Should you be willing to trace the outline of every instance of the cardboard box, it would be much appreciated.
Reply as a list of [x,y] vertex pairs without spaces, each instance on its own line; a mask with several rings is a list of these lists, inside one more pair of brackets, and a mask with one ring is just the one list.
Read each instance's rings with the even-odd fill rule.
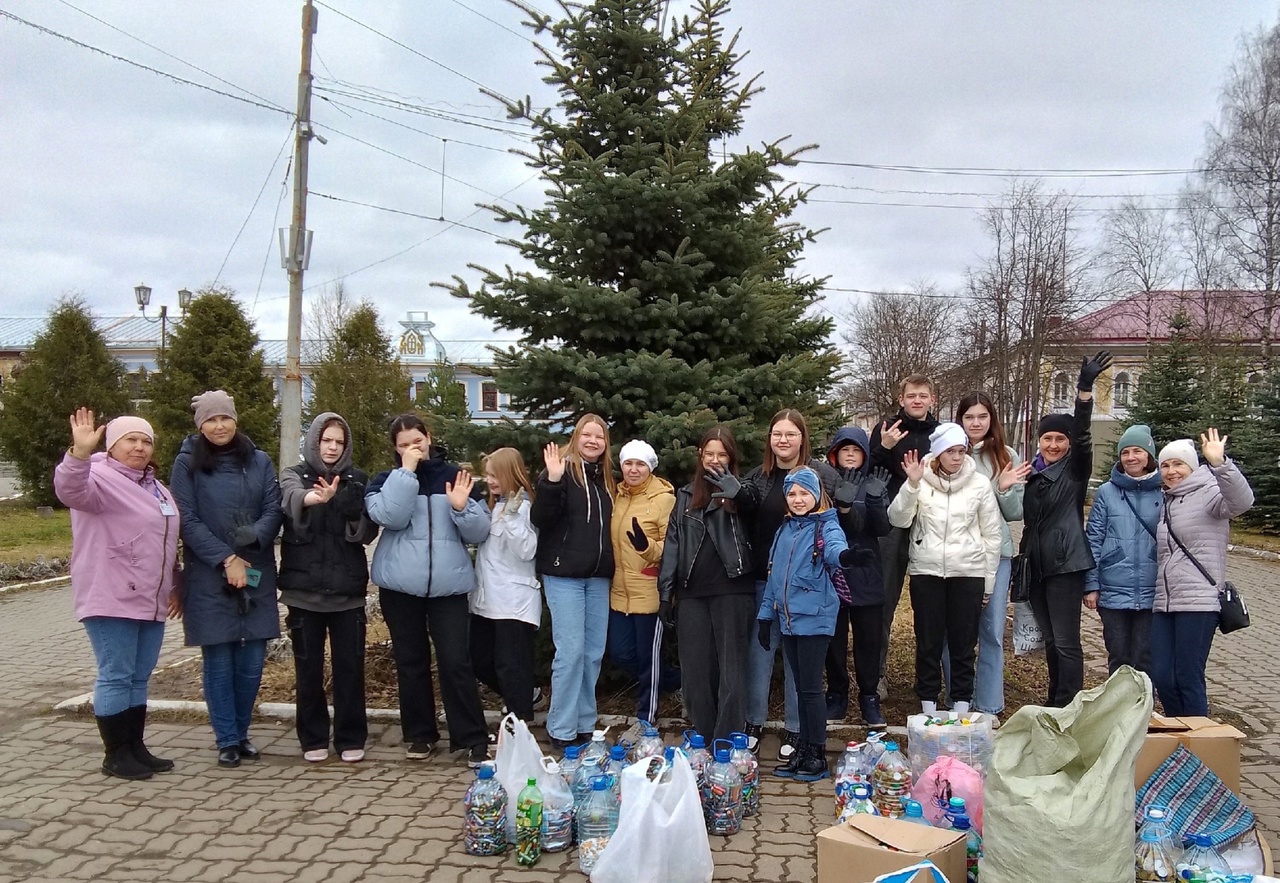
[[817,883],[871,883],[877,876],[907,867],[927,858],[935,863],[951,883],[964,883],[966,872],[966,851],[965,838],[960,832],[923,826],[898,820],[868,815],[856,815],[847,824],[831,826],[818,834]]
[[1183,745],[1217,775],[1230,790],[1239,794],[1240,782],[1240,746],[1246,736],[1233,726],[1220,723],[1204,717],[1165,717],[1153,715],[1142,747],[1137,757],[1135,773],[1135,787],[1140,789],[1164,760],[1168,758],[1179,744]]

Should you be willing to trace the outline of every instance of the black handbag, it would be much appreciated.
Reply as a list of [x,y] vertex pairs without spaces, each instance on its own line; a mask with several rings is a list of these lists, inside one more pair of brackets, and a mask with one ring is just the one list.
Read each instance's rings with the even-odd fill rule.
[[1246,602],[1237,588],[1230,581],[1224,580],[1220,586],[1182,542],[1173,531],[1166,509],[1164,516],[1167,532],[1186,557],[1201,573],[1212,587],[1217,587],[1220,606],[1219,629],[1224,635],[1248,627],[1251,622]]
[[1011,560],[1011,573],[1009,598],[1012,603],[1024,603],[1030,601],[1031,577],[1031,567],[1027,554],[1019,554]]

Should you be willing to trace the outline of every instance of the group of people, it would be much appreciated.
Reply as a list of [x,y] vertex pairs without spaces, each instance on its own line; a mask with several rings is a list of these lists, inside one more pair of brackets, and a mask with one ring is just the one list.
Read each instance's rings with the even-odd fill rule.
[[[93,702],[105,750],[103,772],[136,780],[173,768],[144,744],[147,688],[169,617],[182,618],[186,643],[202,647],[202,682],[221,767],[259,757],[248,733],[269,640],[280,635],[277,588],[295,660],[298,739],[305,761],[362,761],[367,737],[363,671],[368,583],[375,583],[394,652],[404,745],[409,760],[430,757],[440,741],[432,676],[433,652],[451,748],[478,766],[490,743],[477,684],[487,684],[520,718],[532,721],[536,696],[534,642],[545,597],[555,649],[546,730],[556,749],[588,739],[597,724],[596,686],[605,654],[636,680],[636,718],[656,720],[660,694],[680,689],[689,723],[712,739],[743,729],[756,748],[767,714],[777,650],[783,653],[785,728],[775,774],[807,782],[827,776],[826,723],[847,716],[852,689],[864,723],[882,727],[889,637],[903,582],[909,584],[915,637],[915,692],[922,710],[1004,712],[1003,642],[1011,580],[1025,587],[1047,647],[1050,705],[1064,706],[1083,685],[1081,605],[1100,610],[1111,668],[1126,664],[1149,671],[1167,714],[1207,714],[1204,671],[1219,609],[1215,587],[1224,577],[1228,521],[1252,505],[1252,492],[1213,428],[1202,437],[1203,467],[1189,439],[1156,448],[1147,427],[1129,428],[1110,479],[1097,494],[1086,529],[1083,512],[1092,464],[1090,425],[1093,383],[1110,362],[1106,353],[1082,361],[1074,414],[1042,417],[1034,459],[1025,463],[1007,443],[993,401],[979,391],[960,399],[953,422],[938,422],[933,383],[918,373],[901,381],[898,412],[871,431],[846,425],[817,460],[804,416],[790,408],[773,415],[762,464],[744,473],[731,427],[714,425],[701,438],[691,479],[678,489],[656,474],[658,453],[643,439],[622,444],[615,478],[608,424],[594,413],[579,418],[566,445],[548,444],[536,479],[513,447],[483,457],[484,492],[469,470],[449,462],[417,415],[397,416],[388,430],[394,467],[370,479],[352,465],[351,429],[338,413],[318,414],[306,434],[301,462],[282,471],[239,429],[233,397],[217,389],[192,399],[196,431],[182,443],[167,489],[155,476],[153,430],[144,419],[126,415],[100,427],[86,408],[70,416],[72,444],[54,473],[58,497],[73,510],[72,588],[98,663]],[[324,683],[326,641],[331,659],[334,714],[331,722]],[[679,669],[664,661],[664,637],[677,637]],[[365,547],[378,538],[371,565]]]

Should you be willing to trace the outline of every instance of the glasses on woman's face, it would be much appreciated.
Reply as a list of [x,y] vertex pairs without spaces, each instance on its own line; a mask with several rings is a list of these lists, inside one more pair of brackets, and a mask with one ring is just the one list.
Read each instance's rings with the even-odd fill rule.
[[801,437],[801,433],[793,431],[774,431],[770,433],[770,439],[777,441],[798,441]]

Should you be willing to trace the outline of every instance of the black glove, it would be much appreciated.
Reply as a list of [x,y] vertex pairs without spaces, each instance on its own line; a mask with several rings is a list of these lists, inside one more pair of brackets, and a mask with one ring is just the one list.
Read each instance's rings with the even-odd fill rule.
[[839,563],[842,568],[850,568],[856,563],[857,553],[852,549],[847,548],[839,553]]
[[353,480],[340,484],[334,498],[334,503],[337,511],[345,520],[355,520],[363,514],[365,484]]
[[859,485],[850,481],[844,481],[839,484],[834,493],[833,498],[836,508],[843,510],[851,509],[855,503],[859,489]]
[[887,487],[891,477],[891,473],[886,469],[882,467],[876,467],[868,473],[864,483],[865,492],[867,497],[882,497],[887,491]]
[[637,552],[642,553],[647,550],[650,544],[647,537],[641,528],[637,518],[633,516],[632,523],[632,529],[625,532],[628,539]]
[[667,630],[675,630],[675,617],[674,606],[670,600],[661,600],[658,613],[659,619]]
[[771,639],[772,621],[762,620],[758,620],[758,632],[757,639],[760,646],[766,651],[771,650]]
[[1092,358],[1083,357],[1077,385],[1078,390],[1084,392],[1091,392],[1098,376],[1111,365],[1112,360],[1111,355],[1108,351],[1101,351]]
[[233,538],[233,545],[238,549],[246,548],[257,544],[258,538],[253,524],[244,524],[236,527]]
[[741,490],[741,484],[737,477],[723,468],[717,465],[706,472],[707,481],[719,489],[711,495],[711,499],[724,499],[733,500]]

